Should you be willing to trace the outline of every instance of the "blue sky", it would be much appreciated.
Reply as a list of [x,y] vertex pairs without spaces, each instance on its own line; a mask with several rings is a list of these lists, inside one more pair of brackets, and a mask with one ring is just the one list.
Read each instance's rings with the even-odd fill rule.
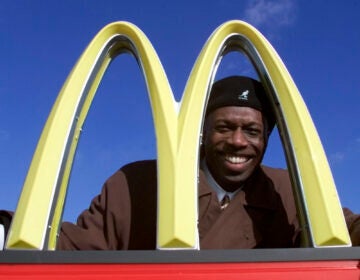
[[[193,64],[203,45],[214,29],[226,21],[233,19],[245,20],[260,30],[272,44],[288,68],[307,105],[324,146],[343,205],[360,213],[360,187],[356,179],[359,171],[360,139],[359,108],[360,88],[358,74],[360,59],[360,3],[356,0],[341,1],[259,0],[233,0],[204,1],[79,1],[68,0],[62,1],[16,1],[4,0],[0,7],[0,208],[14,210],[41,131],[57,95],[68,74],[87,45],[100,29],[109,23],[122,20],[130,21],[142,29],[153,44],[162,62],[175,96],[179,100]],[[142,75],[134,59],[127,55],[122,55],[113,62],[103,80],[88,116],[76,156],[64,218],[73,221],[78,214],[89,205],[91,198],[99,192],[104,181],[125,163],[136,160],[155,157],[155,142],[150,111]],[[266,163],[281,167],[285,167],[275,132],[270,147],[272,151],[265,159]],[[228,56],[220,68],[219,75],[233,71],[239,57]]]

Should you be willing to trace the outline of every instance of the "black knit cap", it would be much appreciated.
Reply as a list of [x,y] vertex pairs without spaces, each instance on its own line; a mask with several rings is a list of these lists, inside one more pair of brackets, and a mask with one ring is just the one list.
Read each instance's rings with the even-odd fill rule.
[[206,117],[211,112],[218,108],[228,106],[233,106],[250,107],[262,112],[263,116],[267,121],[268,129],[268,133],[270,133],[275,125],[275,117],[272,111],[270,102],[267,98],[265,90],[260,82],[248,77],[242,76],[232,76],[217,81],[213,84],[208,103],[206,113]]

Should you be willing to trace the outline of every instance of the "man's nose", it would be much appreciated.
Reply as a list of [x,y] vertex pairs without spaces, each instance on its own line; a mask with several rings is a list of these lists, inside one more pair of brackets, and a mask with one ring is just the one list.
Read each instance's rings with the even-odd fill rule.
[[231,144],[238,147],[242,147],[247,145],[248,144],[248,140],[245,135],[241,128],[238,128],[234,130],[229,140],[230,144]]

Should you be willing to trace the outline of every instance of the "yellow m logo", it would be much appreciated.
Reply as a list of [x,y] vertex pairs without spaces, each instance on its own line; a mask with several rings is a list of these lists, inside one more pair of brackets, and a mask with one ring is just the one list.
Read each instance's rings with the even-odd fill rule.
[[197,59],[186,86],[179,111],[164,71],[155,51],[146,36],[135,26],[126,22],[117,22],[104,27],[93,40],[83,54],[66,81],[48,119],[34,156],[17,209],[7,243],[7,248],[54,249],[68,181],[74,155],[82,126],[99,83],[110,61],[121,52],[130,52],[134,54],[142,68],[145,77],[152,106],[157,140],[159,181],[158,214],[158,249],[191,248],[198,248],[197,223],[197,186],[199,143],[204,111],[210,86],[221,58],[229,50],[243,49],[250,58],[269,93],[277,116],[279,129],[284,138],[283,142],[288,144],[287,151],[290,172],[293,176],[301,213],[310,213],[300,217],[303,223],[310,223],[310,239],[313,246],[349,245],[350,241],[332,177],[320,140],[304,103],[286,68],[271,45],[256,29],[241,21],[231,21],[223,24],[211,35]]

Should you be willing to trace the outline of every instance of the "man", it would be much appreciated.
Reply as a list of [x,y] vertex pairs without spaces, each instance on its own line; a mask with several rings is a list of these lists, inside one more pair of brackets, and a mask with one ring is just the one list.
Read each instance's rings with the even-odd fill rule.
[[[265,97],[264,89],[260,83],[252,79],[244,77],[229,77],[216,82],[213,87],[206,112],[203,135],[203,141],[198,191],[199,199],[199,211],[198,224],[200,245],[200,249],[278,248],[299,247],[299,234],[301,230],[298,221],[288,173],[284,170],[269,168],[260,165],[265,151],[269,135],[275,123],[273,115]],[[82,250],[93,249],[115,250],[156,249],[156,242],[157,174],[155,161],[142,161],[126,165],[107,180],[100,195],[94,198],[89,208],[80,215],[76,225],[66,222],[62,224],[57,247],[62,250]],[[348,225],[354,244],[359,244],[360,217],[347,210],[345,212]]]
[[[204,127],[201,166],[199,174],[199,213],[198,224],[200,244],[201,249],[271,248],[292,247],[299,247],[299,235],[300,229],[288,174],[285,170],[274,169],[260,166],[266,147],[269,135],[275,123],[273,115],[265,97],[264,89],[260,83],[252,79],[244,77],[230,77],[214,83],[206,112]],[[106,182],[101,195],[94,199],[89,209],[81,214],[77,226],[69,223],[63,223],[58,244],[58,249],[156,249],[156,161],[143,161],[127,165],[117,172]],[[360,220],[358,216],[350,215],[353,219],[352,224]],[[228,199],[222,204],[224,197]]]

